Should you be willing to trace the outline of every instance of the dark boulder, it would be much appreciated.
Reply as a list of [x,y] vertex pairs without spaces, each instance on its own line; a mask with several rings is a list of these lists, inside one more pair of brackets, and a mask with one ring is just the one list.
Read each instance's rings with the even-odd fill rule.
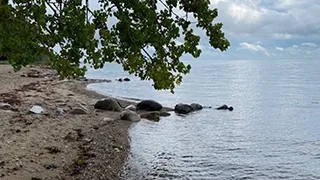
[[215,109],[220,110],[226,110],[233,111],[233,107],[232,106],[228,107],[227,105],[224,105]]
[[175,112],[179,114],[187,114],[193,111],[194,111],[192,106],[187,104],[179,103],[181,104],[177,104],[174,109]]
[[215,109],[220,110],[227,110],[228,108],[228,106],[227,105],[223,105]]
[[118,81],[121,82],[123,81],[122,78],[119,78]]
[[130,81],[130,79],[128,78],[124,78],[123,81]]
[[136,109],[139,110],[155,111],[157,111],[161,110],[163,106],[159,103],[153,100],[144,100],[139,103],[137,105]]
[[192,103],[191,106],[193,109],[193,111],[197,111],[203,109],[203,106],[199,104],[195,103]]
[[122,110],[122,108],[118,102],[118,101],[112,98],[108,98],[101,100],[97,101],[95,105],[94,106],[95,109],[97,109],[113,111],[121,112]]

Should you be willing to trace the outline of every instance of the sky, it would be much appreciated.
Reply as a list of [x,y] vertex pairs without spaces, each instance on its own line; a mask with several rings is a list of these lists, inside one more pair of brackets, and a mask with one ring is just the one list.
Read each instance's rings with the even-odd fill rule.
[[[320,0],[211,0],[211,8],[217,8],[219,15],[215,22],[221,22],[224,24],[223,28],[226,38],[230,41],[231,45],[229,49],[225,52],[221,52],[209,46],[205,33],[196,29],[202,40],[200,45],[202,52],[201,59],[241,59],[239,60],[253,59],[316,59],[320,57],[320,19],[318,15],[320,12]],[[92,3],[91,6],[97,6],[97,3]],[[184,58],[190,58],[188,55]]]
[[231,45],[227,52],[221,53],[217,50],[213,50],[205,41],[201,42],[201,46],[203,51],[201,58],[210,59],[316,59],[320,57],[320,19],[318,16],[320,12],[320,0],[211,0],[211,7],[218,9],[219,15],[216,21],[224,24],[223,30]]

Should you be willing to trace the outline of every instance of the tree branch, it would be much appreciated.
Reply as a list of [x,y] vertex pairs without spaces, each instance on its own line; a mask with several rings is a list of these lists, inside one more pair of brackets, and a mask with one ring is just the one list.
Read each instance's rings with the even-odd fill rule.
[[48,0],[41,0],[46,4],[47,4],[54,13],[56,15],[58,15],[56,9],[54,9],[54,7],[50,4],[52,3],[48,2]]
[[[169,11],[173,12],[171,13],[182,19],[183,17],[180,16],[173,11],[171,11],[173,10],[169,8],[171,7],[167,7],[169,6],[161,0],[159,0],[160,3],[165,6],[165,9],[166,7]],[[185,14],[187,15],[183,16],[187,18],[185,19],[188,20],[188,13]],[[196,23],[198,22],[196,22],[189,22],[193,24]]]
[[150,59],[152,62],[153,59],[149,53],[143,48],[142,49],[144,52]]

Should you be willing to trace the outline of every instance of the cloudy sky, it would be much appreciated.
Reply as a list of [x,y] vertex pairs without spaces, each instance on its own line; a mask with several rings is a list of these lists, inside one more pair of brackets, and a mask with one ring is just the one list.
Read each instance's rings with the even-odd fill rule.
[[[215,21],[224,23],[223,30],[226,34],[227,39],[231,42],[231,46],[227,51],[222,53],[210,47],[207,42],[204,33],[200,34],[202,37],[201,48],[203,52],[201,56],[202,59],[315,59],[320,57],[320,0],[211,0],[211,8],[218,8],[219,16]],[[96,3],[90,4],[98,7]]]
[[231,43],[231,47],[227,52],[221,53],[218,51],[213,51],[204,41],[201,46],[203,50],[202,58],[209,59],[298,59],[315,59],[320,57],[320,17],[320,0],[211,0],[211,4],[212,8],[218,8],[219,16],[218,21],[224,24],[223,30]]

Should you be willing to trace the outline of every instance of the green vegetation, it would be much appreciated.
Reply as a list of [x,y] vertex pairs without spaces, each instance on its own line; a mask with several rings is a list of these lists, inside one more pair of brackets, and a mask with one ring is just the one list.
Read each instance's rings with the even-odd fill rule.
[[0,65],[3,64],[10,64],[9,61],[0,61]]
[[[198,46],[201,37],[194,32],[195,27],[205,32],[209,39],[210,45],[214,48],[223,51],[228,48],[229,43],[221,30],[222,23],[213,23],[218,14],[217,9],[210,9],[210,0],[101,0],[94,2],[100,5],[99,9],[90,9],[88,3],[83,5],[82,0],[13,0],[11,4],[6,0],[0,0],[0,55],[6,55],[16,71],[44,55],[49,57],[51,66],[58,71],[61,77],[75,77],[84,75],[87,67],[80,67],[81,60],[94,68],[102,68],[106,62],[115,62],[121,64],[124,70],[139,77],[143,80],[152,80],[155,89],[169,89],[173,91],[175,85],[180,83],[183,75],[189,73],[191,67],[179,61],[183,54],[191,54],[195,59],[202,53]],[[177,12],[182,12],[186,15],[178,16]],[[177,43],[179,39],[185,42]]]

